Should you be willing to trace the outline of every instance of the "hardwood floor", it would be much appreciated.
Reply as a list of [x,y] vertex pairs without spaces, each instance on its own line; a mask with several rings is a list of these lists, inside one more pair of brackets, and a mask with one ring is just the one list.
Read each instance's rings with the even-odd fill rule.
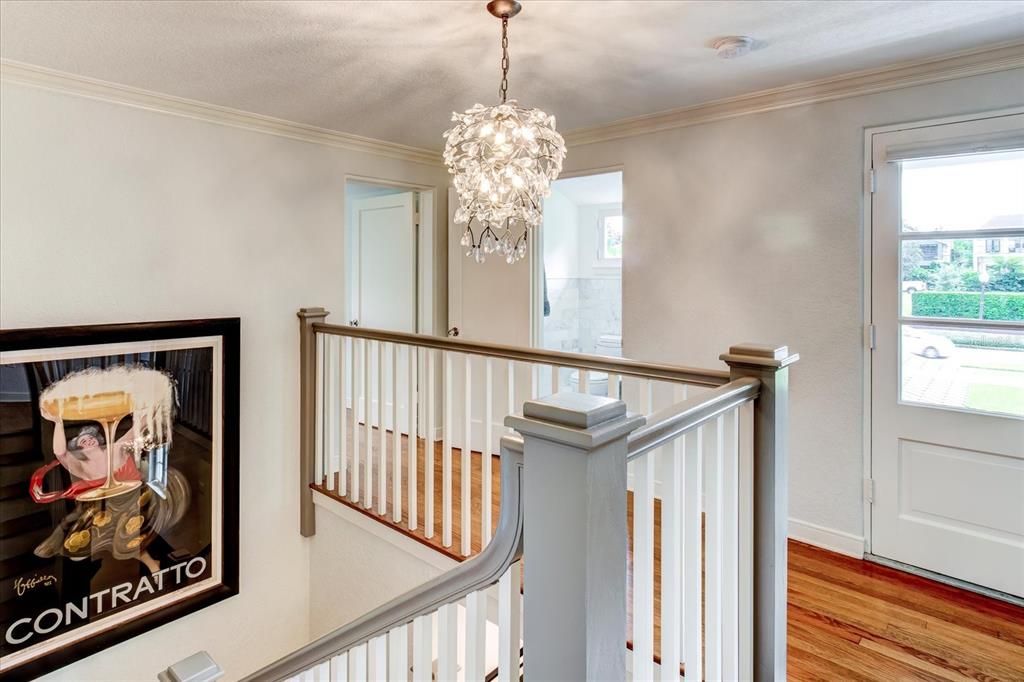
[[[999,680],[1024,682],[1024,609],[1013,605],[882,566],[789,541],[788,642],[790,681]],[[419,529],[409,532],[405,513],[400,527],[392,523],[390,506],[384,516],[344,499],[325,486],[313,487],[460,561],[461,453],[455,449],[452,458],[453,545],[442,546],[442,497],[440,489],[443,470],[441,443],[435,443],[434,538],[427,538],[423,532],[423,496],[426,444],[421,438],[416,447]],[[473,553],[480,551],[480,492],[482,484],[482,456],[475,452],[471,454],[472,543]],[[493,524],[497,524],[500,486],[499,459],[492,458],[492,485],[497,495],[492,508]],[[660,542],[655,540],[655,602],[657,614],[660,588]],[[402,437],[403,500],[407,499],[408,465],[407,438]],[[374,496],[378,488],[377,431],[374,435]],[[388,489],[390,495],[391,434],[387,433]],[[656,538],[660,538],[660,504],[655,503]],[[660,639],[660,625],[656,617],[655,642]],[[628,567],[632,570],[632,548]]]

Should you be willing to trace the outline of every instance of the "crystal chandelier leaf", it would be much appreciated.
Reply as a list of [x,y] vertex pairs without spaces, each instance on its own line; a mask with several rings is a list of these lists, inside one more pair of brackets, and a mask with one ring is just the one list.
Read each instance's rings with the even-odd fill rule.
[[475,105],[464,113],[452,113],[453,127],[444,133],[446,141],[444,160],[453,178],[460,206],[455,213],[455,223],[466,226],[460,244],[467,248],[467,255],[482,263],[488,254],[499,253],[511,264],[526,256],[528,233],[541,225],[543,199],[550,194],[550,183],[560,174],[566,150],[563,138],[556,130],[555,117],[537,109],[521,107],[516,100],[507,100],[507,74],[509,66],[507,32],[508,19],[519,11],[518,3],[505,1],[489,3],[488,9],[502,20],[502,68],[501,103],[493,106]]

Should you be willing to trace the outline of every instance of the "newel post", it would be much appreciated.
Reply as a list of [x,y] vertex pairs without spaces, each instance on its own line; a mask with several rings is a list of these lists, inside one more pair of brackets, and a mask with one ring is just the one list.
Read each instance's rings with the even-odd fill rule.
[[316,335],[313,329],[314,323],[322,323],[329,313],[323,308],[303,308],[298,311],[300,339],[300,405],[299,424],[300,438],[299,451],[300,473],[299,483],[300,517],[300,533],[307,538],[315,534],[315,510],[310,485],[315,477],[316,436],[316,396],[317,352]]
[[627,435],[645,422],[642,416],[628,415],[623,401],[577,393],[559,393],[544,399],[524,403],[523,416],[507,416],[505,424],[518,430],[524,438],[524,643],[525,679],[548,680],[625,680],[627,555],[628,545],[626,506]]
[[729,352],[719,358],[729,365],[731,378],[754,377],[761,381],[760,393],[754,404],[753,431],[753,583],[752,587],[753,613],[753,676],[756,681],[786,680],[788,485],[789,382],[788,367],[799,359],[798,355],[789,353],[787,346],[760,345],[748,343],[730,347]]

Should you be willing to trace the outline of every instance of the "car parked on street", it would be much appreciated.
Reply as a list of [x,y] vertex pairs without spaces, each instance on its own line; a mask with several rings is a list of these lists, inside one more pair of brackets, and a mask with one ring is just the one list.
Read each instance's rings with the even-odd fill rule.
[[903,333],[903,350],[931,359],[947,358],[952,356],[955,352],[956,346],[951,340],[944,336],[908,326]]

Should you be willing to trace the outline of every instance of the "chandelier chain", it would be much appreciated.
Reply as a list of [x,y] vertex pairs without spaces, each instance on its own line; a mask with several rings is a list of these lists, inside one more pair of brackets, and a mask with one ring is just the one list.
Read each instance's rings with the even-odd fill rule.
[[502,17],[502,37],[501,41],[502,49],[502,57],[501,62],[502,78],[499,92],[501,103],[507,102],[508,77],[507,79],[510,63],[508,49],[508,16]]

